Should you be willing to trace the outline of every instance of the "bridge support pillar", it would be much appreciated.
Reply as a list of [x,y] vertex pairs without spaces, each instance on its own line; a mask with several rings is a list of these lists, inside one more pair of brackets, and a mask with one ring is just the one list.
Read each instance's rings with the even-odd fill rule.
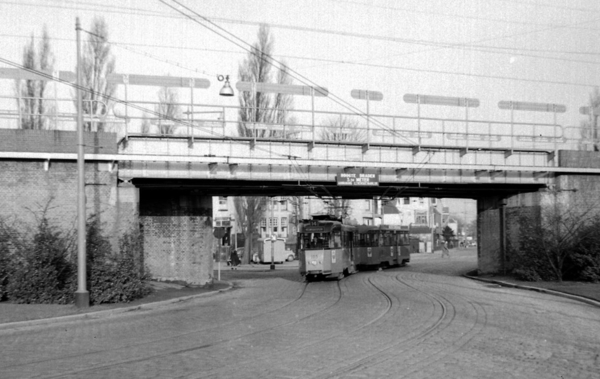
[[151,189],[141,188],[140,193],[140,220],[144,241],[145,264],[149,271],[152,278],[159,280],[172,280],[183,281],[190,284],[203,285],[212,283],[213,265],[213,254],[216,250],[216,241],[212,233],[212,196],[201,195],[196,193],[191,189],[186,190],[173,188],[159,189]]
[[497,196],[491,196],[478,199],[477,206],[477,219],[478,231],[477,229],[478,241],[477,245],[478,253],[478,274],[484,274],[499,273],[502,269],[502,257],[503,257],[501,232],[502,221],[501,217],[502,213],[502,199]]

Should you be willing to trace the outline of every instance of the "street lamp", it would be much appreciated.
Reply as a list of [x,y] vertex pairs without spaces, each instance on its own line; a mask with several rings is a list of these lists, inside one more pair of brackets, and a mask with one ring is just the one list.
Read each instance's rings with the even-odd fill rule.
[[273,270],[275,269],[274,258],[274,249],[276,238],[275,239],[274,226],[274,209],[275,199],[271,197],[271,219],[270,217],[269,223],[271,231],[271,260],[270,269]]
[[224,77],[223,75],[218,75],[217,78],[220,81],[225,81],[223,88],[220,90],[219,95],[229,97],[234,96],[234,92],[230,85],[229,78],[228,74]]

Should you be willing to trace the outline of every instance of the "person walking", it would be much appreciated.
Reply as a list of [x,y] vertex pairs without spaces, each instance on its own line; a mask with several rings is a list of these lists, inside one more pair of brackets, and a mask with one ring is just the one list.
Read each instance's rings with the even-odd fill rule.
[[449,254],[448,243],[445,239],[442,243],[442,257],[443,259],[446,255],[449,259],[450,258]]
[[232,270],[237,270],[237,266],[241,263],[238,255],[236,249],[232,247],[230,255]]

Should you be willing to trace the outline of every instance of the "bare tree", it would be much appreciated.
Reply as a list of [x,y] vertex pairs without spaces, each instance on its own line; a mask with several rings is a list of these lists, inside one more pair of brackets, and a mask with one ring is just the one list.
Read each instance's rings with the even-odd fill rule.
[[524,210],[517,213],[519,221],[514,228],[519,237],[517,246],[513,246],[509,240],[509,249],[515,257],[514,268],[517,275],[521,275],[525,272],[534,273],[530,277],[562,281],[567,271],[566,263],[570,261],[575,253],[580,250],[581,242],[588,240],[597,234],[598,226],[600,222],[600,207],[594,203],[594,200],[582,196],[573,191],[558,190],[550,190],[546,208],[544,206],[539,216],[534,218]]
[[366,136],[365,131],[359,129],[359,122],[346,116],[341,115],[337,117],[328,118],[322,126],[319,137],[323,141],[328,141],[361,142],[366,141]]
[[[319,136],[320,140],[327,141],[361,142],[366,140],[365,133],[359,129],[359,125],[358,121],[349,118],[341,115],[338,117],[333,117],[325,121],[321,129]],[[351,205],[349,200],[337,197],[328,197],[323,199],[326,206],[327,214],[339,219],[347,219],[351,214]]]
[[[293,99],[290,95],[255,92],[241,92],[239,98],[240,108],[238,114],[238,135],[243,136],[270,137],[283,136],[283,131],[260,129],[255,136],[253,124],[257,123],[265,125],[284,125],[293,122],[289,118],[289,112],[293,106]],[[292,82],[287,66],[283,64],[278,67],[273,66],[272,56],[274,51],[274,41],[267,25],[263,24],[258,28],[257,39],[248,55],[240,64],[238,68],[238,78],[242,81],[261,83],[267,83],[272,82],[272,69],[277,70],[276,83],[285,84],[291,84]],[[244,222],[242,226],[246,237],[246,248],[247,254],[244,254],[244,262],[248,263],[252,250],[250,245],[256,229],[266,209],[266,199],[262,197],[238,197],[235,201],[236,212],[240,220]]]
[[150,132],[151,122],[150,122],[148,113],[144,112],[142,117],[140,130],[141,134],[149,134]]
[[244,264],[248,264],[250,261],[253,248],[254,237],[257,235],[257,230],[266,208],[267,201],[267,197],[234,197],[234,204],[236,215],[236,221],[244,234],[245,240],[245,252],[242,259]]
[[[251,91],[241,93],[239,97],[240,107],[238,114],[238,132],[240,136],[254,136],[253,123],[268,125],[283,125],[290,124],[289,113],[293,106],[293,99],[290,95],[280,94],[271,94]],[[289,74],[289,69],[284,63],[277,67],[273,66],[274,41],[267,25],[261,24],[257,35],[257,39],[247,56],[238,68],[238,76],[241,81],[260,83],[267,83],[272,82],[272,69],[277,70],[276,83],[283,84],[291,84],[292,80]],[[267,137],[282,136],[284,131],[262,129],[257,131],[256,137]]]
[[[82,86],[87,89],[83,94],[83,114],[91,116],[100,119],[107,114],[111,104],[110,97],[112,97],[116,89],[116,85],[108,82],[106,77],[115,71],[115,59],[111,52],[108,36],[108,26],[102,17],[97,17],[93,20],[90,34],[83,50],[82,63]],[[86,121],[83,128],[88,131],[92,131],[92,125],[97,125],[97,131],[103,131],[105,127],[105,123],[100,121]]]
[[[19,105],[21,114],[20,125],[21,129],[46,129],[49,125],[47,114],[50,110],[47,106],[47,100],[44,99],[47,86],[47,81],[39,80],[25,80],[23,84],[21,80],[17,80],[16,87],[21,99]],[[29,43],[24,47],[23,54],[23,68],[50,73],[53,69],[54,58],[50,46],[50,39],[45,25],[43,26],[42,38],[36,51],[33,33]]]
[[582,130],[582,138],[585,140],[591,140],[593,145],[594,151],[600,151],[600,145],[598,129],[598,115],[594,113],[593,109],[600,108],[600,91],[599,87],[594,87],[593,92],[589,96],[589,104],[590,110],[589,119],[581,122]]
[[159,103],[157,104],[155,109],[158,114],[158,123],[159,133],[163,135],[173,135],[177,127],[177,122],[181,117],[181,107],[178,103],[179,98],[177,90],[169,87],[162,87],[158,93]]

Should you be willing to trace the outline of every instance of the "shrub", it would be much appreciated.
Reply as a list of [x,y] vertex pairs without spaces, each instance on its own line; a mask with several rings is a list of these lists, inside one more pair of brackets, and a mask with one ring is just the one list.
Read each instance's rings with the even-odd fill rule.
[[519,217],[519,249],[513,249],[512,255],[514,256],[513,274],[521,280],[567,280],[600,281],[600,236],[597,232],[600,228],[600,218],[593,215],[586,215],[579,217],[573,212],[565,212],[548,217],[551,222],[544,226],[526,217]]
[[535,282],[539,281],[542,279],[539,275],[535,270],[531,269],[523,268],[525,269],[517,269],[513,270],[512,274],[514,275],[516,279],[524,281]]
[[[88,253],[90,260],[88,277],[90,298],[90,304],[129,302],[147,295],[152,291],[145,281],[145,271],[141,262],[142,252],[141,235],[137,232],[132,231],[121,237],[119,245],[119,253],[114,254],[110,251],[108,242],[98,230],[93,230],[87,233],[91,240],[88,247],[95,250]],[[91,229],[98,229],[98,223],[90,225]]]
[[64,304],[73,301],[73,276],[75,272],[75,267],[69,260],[70,255],[67,242],[60,232],[49,225],[48,220],[44,217],[40,221],[33,239],[30,243],[24,243],[19,245],[14,255],[10,260],[10,268],[6,286],[6,295],[11,301],[19,303],[55,303]]
[[[0,300],[6,300],[18,303],[54,303],[61,304],[72,303],[77,286],[77,258],[73,236],[62,232],[51,226],[45,216],[39,219],[33,238],[28,238],[16,232],[17,228],[8,226],[0,220]],[[102,235],[98,218],[92,217],[88,220],[86,236],[87,288],[89,292],[91,304],[122,302],[128,302],[145,296],[152,291],[145,282],[146,278],[142,260],[143,256],[140,232],[129,232],[121,238],[118,253],[113,253],[108,239]]]

